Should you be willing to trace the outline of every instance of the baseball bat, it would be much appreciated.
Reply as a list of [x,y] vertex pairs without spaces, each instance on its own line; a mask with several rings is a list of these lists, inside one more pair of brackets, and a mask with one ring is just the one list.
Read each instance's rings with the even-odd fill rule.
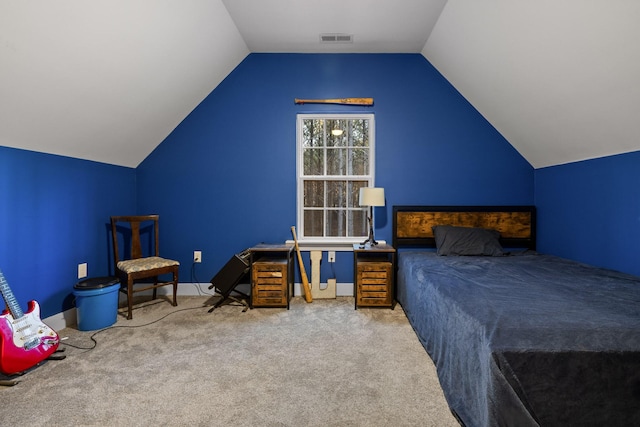
[[322,103],[327,104],[358,105],[370,106],[374,104],[373,98],[351,98],[329,99],[301,99],[295,98],[295,103],[298,104],[314,103],[318,104]]
[[302,282],[303,292],[304,290],[304,297],[307,303],[312,303],[312,297],[308,279],[304,265],[301,253],[298,245],[296,233],[295,226],[292,226],[291,229],[293,235],[295,247],[297,254]]

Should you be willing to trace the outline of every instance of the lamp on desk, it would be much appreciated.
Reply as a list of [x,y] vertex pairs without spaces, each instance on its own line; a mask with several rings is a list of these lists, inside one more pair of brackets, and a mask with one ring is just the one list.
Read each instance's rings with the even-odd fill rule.
[[361,244],[362,246],[367,245],[378,245],[374,238],[373,223],[373,206],[385,206],[385,201],[384,188],[364,187],[360,187],[359,202],[360,206],[369,206],[368,223],[369,221],[369,236],[367,240]]

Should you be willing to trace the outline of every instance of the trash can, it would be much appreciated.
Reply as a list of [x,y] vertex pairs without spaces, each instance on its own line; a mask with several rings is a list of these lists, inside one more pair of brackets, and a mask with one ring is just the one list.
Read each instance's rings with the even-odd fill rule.
[[105,328],[114,324],[117,319],[118,299],[119,295],[120,283],[118,277],[98,277],[96,278],[88,278],[77,283],[74,287],[73,293],[76,299],[77,317],[78,330],[84,331],[95,330]]

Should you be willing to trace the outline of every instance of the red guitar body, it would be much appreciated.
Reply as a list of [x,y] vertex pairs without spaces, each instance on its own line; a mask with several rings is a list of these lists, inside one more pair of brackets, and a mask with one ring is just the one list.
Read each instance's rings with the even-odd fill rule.
[[59,338],[56,332],[43,323],[40,318],[40,309],[37,301],[29,301],[27,313],[16,319],[9,310],[5,310],[0,317],[0,372],[10,375],[22,372],[36,365],[44,360],[57,350],[59,343]]

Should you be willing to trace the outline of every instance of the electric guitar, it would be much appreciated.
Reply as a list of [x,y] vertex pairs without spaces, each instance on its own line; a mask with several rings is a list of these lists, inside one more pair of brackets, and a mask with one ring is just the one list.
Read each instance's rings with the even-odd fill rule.
[[36,365],[46,359],[57,350],[59,343],[59,335],[40,320],[40,307],[36,301],[29,301],[28,310],[24,315],[21,309],[1,271],[0,272],[0,291],[7,307],[0,316],[0,372],[9,375],[20,373]]

